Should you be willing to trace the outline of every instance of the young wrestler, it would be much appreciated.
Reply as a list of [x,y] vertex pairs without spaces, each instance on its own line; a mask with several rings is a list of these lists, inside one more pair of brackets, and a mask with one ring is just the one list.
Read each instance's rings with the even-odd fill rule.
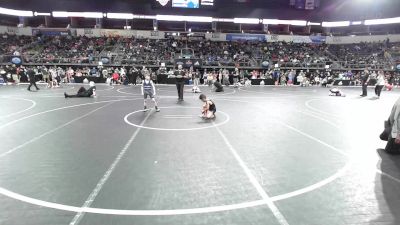
[[332,88],[331,90],[330,88],[330,92],[329,96],[337,96],[346,97],[346,96],[342,91],[337,88]]
[[154,102],[155,106],[156,112],[160,112],[160,110],[155,99],[156,91],[153,81],[150,78],[150,74],[146,74],[145,76],[145,80],[144,81],[143,79],[141,91],[142,89],[142,94],[144,97],[144,110],[147,110],[147,106],[146,101],[147,101],[147,97],[148,95],[153,102]]
[[90,83],[90,88],[86,90],[84,87],[81,87],[78,91],[76,95],[68,95],[65,91],[64,94],[65,98],[82,97],[95,97],[96,95],[96,89],[95,84],[92,80]]
[[200,116],[201,118],[206,119],[210,119],[215,118],[216,109],[216,105],[215,104],[212,100],[208,99],[207,99],[206,95],[202,94],[199,97],[199,98],[204,104],[202,109],[202,113]]

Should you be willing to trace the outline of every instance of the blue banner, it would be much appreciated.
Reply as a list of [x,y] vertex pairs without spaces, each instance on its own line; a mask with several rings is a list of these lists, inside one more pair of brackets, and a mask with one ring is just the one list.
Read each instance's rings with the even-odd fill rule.
[[15,56],[11,58],[11,63],[18,65],[22,64],[22,58],[19,56]]
[[265,35],[255,34],[227,34],[226,36],[226,40],[229,41],[266,41],[266,37]]
[[314,43],[325,43],[326,41],[326,36],[310,36],[311,41]]
[[33,28],[32,31],[32,35],[34,36],[38,35],[51,36],[64,36],[71,35],[71,33],[69,29],[63,28]]

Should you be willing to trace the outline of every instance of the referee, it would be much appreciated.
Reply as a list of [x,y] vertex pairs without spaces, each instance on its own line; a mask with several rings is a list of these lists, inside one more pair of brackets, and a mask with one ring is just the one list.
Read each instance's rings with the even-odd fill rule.
[[176,84],[178,95],[178,101],[183,101],[183,95],[185,79],[187,78],[185,71],[182,69],[182,65],[178,65],[178,70],[175,71],[174,74],[176,80]]
[[369,72],[368,70],[364,70],[364,72],[361,77],[362,87],[362,94],[359,96],[363,97],[366,97],[367,95],[367,89],[370,78]]
[[33,86],[35,86],[36,90],[41,90],[37,87],[36,83],[35,72],[31,67],[29,70],[28,68],[27,75],[28,75],[30,84],[29,85],[27,89],[28,91],[32,91],[29,89]]

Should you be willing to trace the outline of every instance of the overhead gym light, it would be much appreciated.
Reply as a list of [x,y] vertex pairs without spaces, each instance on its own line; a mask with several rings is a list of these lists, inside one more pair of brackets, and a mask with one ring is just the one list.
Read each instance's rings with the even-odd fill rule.
[[285,25],[301,26],[305,26],[307,25],[307,21],[299,20],[287,20],[269,19],[263,19],[263,24],[276,25],[280,24]]
[[333,22],[322,22],[322,27],[345,27],[350,25],[350,21],[337,21]]
[[310,26],[320,26],[321,24],[322,23],[312,22],[308,22],[307,25]]
[[234,18],[233,21],[234,23],[243,24],[258,24],[260,23],[260,19],[256,18]]
[[212,17],[196,16],[190,16],[172,15],[157,15],[156,18],[157,20],[162,21],[180,21],[185,22],[183,21],[190,22],[212,22]]
[[365,20],[364,24],[367,25],[380,25],[387,24],[400,23],[400,17],[397,17],[393,18],[389,18],[379,19]]
[[134,17],[134,15],[130,13],[108,13],[106,14],[107,18],[114,19],[133,19]]
[[351,25],[361,25],[362,23],[362,21],[353,21],[352,20]]
[[19,10],[9,9],[0,7],[0,14],[10,15],[15,16],[27,17],[31,17],[33,16],[33,12],[31,11],[27,11]]
[[46,13],[34,12],[34,16],[51,16],[51,13]]
[[103,13],[99,12],[75,12],[57,11],[53,11],[52,13],[53,17],[74,17],[91,18],[103,18]]

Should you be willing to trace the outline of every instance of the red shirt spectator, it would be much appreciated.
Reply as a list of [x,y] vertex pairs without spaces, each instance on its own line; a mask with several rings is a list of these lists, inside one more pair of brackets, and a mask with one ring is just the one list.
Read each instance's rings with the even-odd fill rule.
[[115,80],[119,80],[119,74],[117,73],[113,73],[112,77],[114,81]]

